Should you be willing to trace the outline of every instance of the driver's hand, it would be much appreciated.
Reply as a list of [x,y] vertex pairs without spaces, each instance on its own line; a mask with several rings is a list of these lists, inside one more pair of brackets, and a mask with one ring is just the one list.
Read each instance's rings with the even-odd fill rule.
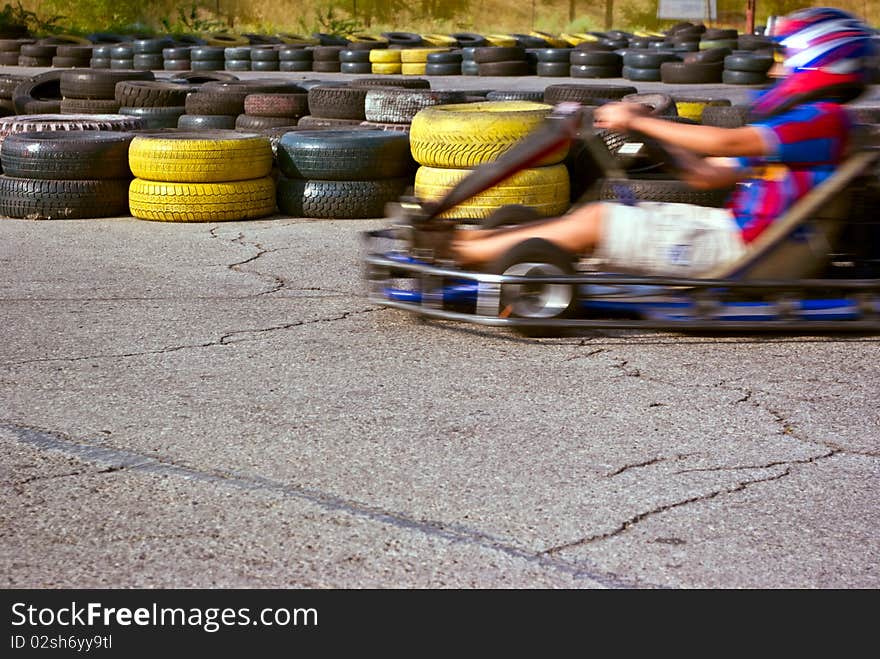
[[615,102],[605,104],[598,107],[594,110],[594,126],[598,128],[607,129],[617,132],[627,132],[630,124],[633,118],[639,116],[646,116],[650,114],[650,108],[640,103]]

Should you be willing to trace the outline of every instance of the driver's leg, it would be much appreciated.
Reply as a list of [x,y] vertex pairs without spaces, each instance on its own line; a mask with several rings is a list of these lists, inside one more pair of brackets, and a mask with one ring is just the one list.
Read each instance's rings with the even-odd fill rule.
[[461,265],[476,266],[491,262],[522,241],[532,238],[541,238],[549,241],[573,255],[582,253],[593,249],[600,239],[604,214],[604,205],[600,203],[592,203],[578,208],[561,217],[528,224],[509,229],[460,232],[454,239],[452,245],[453,252]]

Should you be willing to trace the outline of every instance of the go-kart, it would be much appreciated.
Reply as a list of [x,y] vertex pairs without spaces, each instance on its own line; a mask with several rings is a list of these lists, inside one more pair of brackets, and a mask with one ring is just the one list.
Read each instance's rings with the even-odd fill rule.
[[[739,260],[699,278],[674,278],[599,271],[588,259],[578,259],[546,241],[531,238],[508,251],[489,272],[462,270],[449,253],[452,231],[462,220],[447,219],[456,205],[496,184],[575,139],[584,139],[600,171],[616,180],[627,176],[596,135],[582,129],[579,105],[559,104],[542,127],[492,163],[479,166],[436,203],[407,197],[388,207],[389,227],[365,233],[365,272],[370,300],[432,318],[508,327],[531,337],[556,333],[565,328],[647,328],[686,331],[779,331],[803,333],[837,331],[874,332],[880,329],[880,221],[877,214],[880,140],[866,132],[835,174],[808,193],[758,237]],[[483,226],[496,227],[535,219],[529,209],[513,206],[500,208]]]

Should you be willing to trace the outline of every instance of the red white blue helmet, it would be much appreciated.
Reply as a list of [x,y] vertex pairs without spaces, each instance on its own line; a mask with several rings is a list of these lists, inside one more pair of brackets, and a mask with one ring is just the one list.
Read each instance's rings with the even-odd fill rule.
[[836,8],[821,7],[800,10],[781,18],[774,27],[771,37],[783,50],[785,77],[759,98],[753,106],[753,111],[760,116],[777,114],[803,102],[822,99],[845,103],[859,96],[870,81],[869,59],[874,53],[871,29],[853,15]]

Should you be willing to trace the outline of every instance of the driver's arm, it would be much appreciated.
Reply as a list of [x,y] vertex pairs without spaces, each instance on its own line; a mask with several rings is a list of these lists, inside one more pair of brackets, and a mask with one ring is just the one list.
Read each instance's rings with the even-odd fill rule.
[[677,177],[695,189],[704,190],[728,188],[744,178],[746,173],[738,159],[723,157],[705,157],[699,156],[688,150],[668,144],[667,149],[674,158]]
[[746,156],[767,156],[772,154],[773,144],[768,142],[765,133],[756,127],[724,128],[671,122],[652,116],[646,116],[641,108],[632,107],[639,104],[620,102],[599,106],[594,112],[594,126],[601,128],[605,128],[619,132],[635,131],[668,144],[677,146],[705,156],[741,157]]

